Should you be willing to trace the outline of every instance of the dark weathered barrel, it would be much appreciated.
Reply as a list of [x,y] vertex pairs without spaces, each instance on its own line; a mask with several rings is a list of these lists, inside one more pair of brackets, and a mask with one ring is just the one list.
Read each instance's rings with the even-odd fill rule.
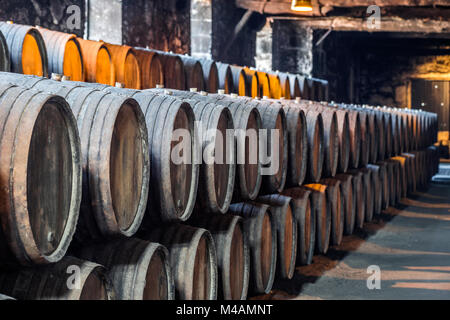
[[304,186],[312,191],[312,197],[311,206],[315,216],[316,226],[316,233],[315,250],[317,253],[326,254],[328,250],[330,241],[331,233],[331,225],[332,221],[331,213],[331,209],[327,203],[327,186],[320,184],[308,184]]
[[[8,244],[9,249],[1,250],[0,255],[3,261],[18,262],[22,264],[41,264],[57,262],[64,256],[72,239],[78,218],[81,195],[81,178],[80,141],[75,119],[66,101],[61,97],[4,83],[3,73],[0,77],[0,109],[4,111],[0,112],[0,143],[2,147],[0,158],[1,188],[0,196],[1,202],[0,215],[2,230],[1,246]],[[19,77],[23,75],[6,74]]]
[[360,134],[361,139],[360,150],[360,157],[359,166],[362,167],[366,166],[369,163],[371,146],[370,134],[369,121],[368,115],[366,112],[362,111],[358,111],[360,116],[361,129]]
[[340,187],[341,195],[343,198],[343,205],[342,209],[344,212],[344,234],[349,235],[353,234],[354,229],[355,225],[356,213],[356,199],[354,195],[353,188],[353,176],[349,174],[337,174],[336,177],[340,182]]
[[412,193],[416,192],[416,184],[417,186],[416,177],[416,157],[414,154],[410,153],[403,153],[402,156],[406,158],[407,158],[408,164],[407,181],[408,193]]
[[186,79],[183,61],[181,59],[178,55],[161,51],[152,50],[150,51],[154,51],[160,55],[161,61],[163,66],[164,76],[164,87],[168,88],[180,90],[186,90]]
[[372,170],[371,170],[366,167],[359,170],[363,173],[363,177],[362,175],[363,183],[363,191],[365,194],[365,222],[370,222],[373,220],[374,208],[374,201],[376,196],[375,191],[377,190],[374,190],[375,185],[373,182],[372,174]]
[[327,205],[331,211],[331,236],[330,240],[332,245],[339,245],[342,241],[344,230],[345,217],[344,214],[344,200],[342,195],[340,186],[341,182],[337,179],[328,178],[326,179],[322,179],[321,183],[327,186],[326,193],[327,191]]
[[101,244],[83,248],[77,255],[81,258],[98,263],[106,267],[107,271],[107,275],[112,282],[116,292],[116,300],[170,300],[174,299],[174,286],[172,274],[168,259],[168,250],[163,246],[159,244],[131,238],[124,240],[116,240],[107,244]]
[[0,32],[3,34],[7,44],[10,57],[11,67],[11,72],[48,77],[48,58],[45,43],[38,29],[30,26],[14,24],[12,23],[0,22]]
[[169,249],[169,260],[175,283],[175,298],[181,300],[215,300],[217,297],[217,263],[216,250],[213,237],[209,231],[201,228],[197,228],[180,224],[170,224],[172,225],[162,226],[140,236],[146,240],[160,243]]
[[370,164],[366,167],[372,171],[372,189],[371,191],[373,199],[374,206],[373,207],[373,213],[374,215],[378,215],[381,213],[383,201],[382,188],[382,169],[381,167],[377,165]]
[[306,116],[307,127],[308,147],[308,161],[307,180],[310,182],[318,182],[322,175],[324,159],[324,132],[322,116],[319,112],[310,110],[303,108]]
[[399,170],[400,168],[399,174],[400,182],[399,180],[400,186],[400,197],[404,199],[407,195],[408,186],[407,184],[409,167],[409,163],[408,158],[399,156],[396,157],[392,157],[391,160],[393,160],[399,163]]
[[205,82],[203,74],[203,69],[201,64],[198,60],[193,58],[186,55],[179,55],[183,63],[185,72],[186,82],[185,82],[187,90],[195,88],[199,91],[203,91],[205,88]]
[[79,42],[74,34],[69,34],[38,27],[39,30],[44,40],[47,49],[49,74],[55,73],[67,76],[74,81],[84,81],[85,77],[83,59]]
[[310,100],[312,99],[311,96],[309,89],[309,88],[306,77],[297,75],[298,83],[299,81],[300,93],[300,98],[303,100]]
[[286,120],[288,135],[288,169],[286,185],[292,187],[296,187],[302,185],[306,177],[306,174],[308,162],[308,137],[306,119],[304,111],[299,108],[285,104],[283,108],[286,116]]
[[246,237],[250,247],[251,263],[251,271],[250,292],[255,294],[260,293],[270,293],[275,277],[277,254],[277,234],[273,215],[268,205],[255,203],[251,204],[247,203],[238,203],[230,206],[230,213],[241,215],[244,219],[244,236]]
[[296,219],[298,229],[297,236],[298,240],[297,251],[297,265],[308,265],[312,263],[315,245],[316,231],[316,216],[311,206],[311,191],[303,187],[288,189],[283,191],[281,194],[292,198],[291,205],[292,210]]
[[203,160],[200,168],[198,192],[198,196],[196,204],[199,210],[203,212],[215,212],[226,213],[231,202],[234,189],[236,168],[234,131],[234,127],[232,115],[229,109],[221,105],[195,100],[188,100],[193,108],[196,118],[201,124],[201,138]]
[[280,81],[281,93],[281,97],[287,99],[291,100],[291,89],[290,84],[289,75],[285,73],[278,73],[278,74]]
[[270,207],[277,234],[277,277],[284,279],[292,279],[295,270],[298,239],[297,241],[298,234],[297,221],[293,210],[292,199],[291,197],[276,194],[259,197],[257,200],[258,202],[268,204]]
[[319,108],[318,106],[317,111],[321,113],[323,121],[324,133],[324,156],[323,175],[327,177],[332,177],[336,175],[339,159],[339,146],[338,123],[336,113],[335,111],[329,108]]
[[5,38],[2,32],[0,30],[0,71],[7,72],[9,72],[11,67],[10,58],[10,56],[7,43]]
[[28,76],[10,74],[4,78],[42,91],[61,95],[66,98],[77,121],[81,144],[81,160],[83,171],[83,185],[80,217],[76,235],[77,240],[87,240],[120,235],[131,236],[136,232],[141,223],[147,202],[150,170],[147,131],[145,119],[138,102],[132,98],[116,95],[109,92],[81,86],[103,86],[98,84],[91,84],[66,82],[61,82]]
[[361,155],[361,124],[360,119],[359,112],[352,110],[347,110],[349,115],[350,140],[350,152],[349,167],[355,169],[359,167],[359,163]]
[[[197,195],[199,164],[198,139],[194,130],[195,122],[195,114],[189,103],[170,96],[153,94],[151,90],[141,92],[137,91],[132,95],[139,103],[144,114],[147,125],[151,168],[150,181],[152,187],[150,191],[150,197],[144,221],[144,228],[152,226],[155,220],[171,221],[176,220],[186,221],[192,213]],[[122,91],[126,89],[118,89]]]
[[350,159],[351,145],[351,138],[349,120],[349,114],[346,110],[337,109],[336,112],[338,127],[338,132],[339,146],[338,150],[339,154],[338,167],[338,172],[342,173],[346,172],[349,166]]
[[297,75],[292,74],[288,74],[290,84],[290,88],[291,92],[290,91],[291,99],[301,98],[301,91],[299,81]]
[[264,158],[260,159],[264,171],[262,188],[264,192],[269,193],[281,192],[284,188],[286,181],[288,161],[288,133],[286,123],[286,117],[282,105],[274,103],[254,101],[248,104],[253,105],[259,110],[261,116],[262,122],[263,135],[260,134],[260,153]]
[[77,38],[80,45],[84,64],[86,81],[99,83],[114,86],[116,81],[115,69],[111,54],[104,43],[90,40],[85,40],[81,38]]
[[113,300],[115,297],[115,292],[112,284],[106,273],[106,269],[101,265],[94,263],[67,256],[57,263],[45,266],[37,267],[28,267],[3,271],[0,275],[0,291],[21,300]]
[[365,214],[366,208],[366,204],[365,200],[366,196],[366,190],[364,186],[363,173],[359,170],[350,170],[348,173],[352,175],[352,182],[353,196],[355,199],[355,213],[356,211],[355,218],[355,228],[362,228],[364,223],[366,212]]
[[224,63],[216,62],[216,63],[218,69],[219,85],[219,89],[224,90],[224,93],[227,94],[234,92],[233,75],[231,70],[230,65]]
[[305,83],[305,84],[308,88],[309,97],[308,98],[309,100],[318,101],[316,86],[315,81],[313,78],[306,78]]
[[218,299],[233,300],[245,300],[247,296],[250,273],[250,250],[248,242],[248,237],[244,237],[244,221],[241,217],[229,214],[222,215],[215,214],[211,215],[206,215],[192,222],[194,225],[205,228],[210,231],[214,239],[217,253],[218,275]]
[[388,175],[387,163],[385,162],[379,161],[381,162],[377,162],[377,166],[379,166],[380,181],[380,185],[382,197],[382,203],[381,208],[382,210],[386,210],[389,206],[390,185],[389,182],[390,181]]
[[204,90],[211,93],[217,93],[217,92],[219,88],[219,75],[217,66],[215,61],[208,59],[200,59],[199,61],[201,64],[203,72],[204,82]]
[[141,87],[144,89],[154,88],[159,85],[164,85],[164,72],[163,67],[162,60],[159,54],[154,51],[149,50],[141,48],[134,48],[135,55],[137,59],[140,68],[141,76]]
[[134,51],[134,49],[129,46],[123,45],[116,45],[105,43],[111,55],[115,70],[116,81],[124,85],[125,88],[138,89],[142,89],[141,71],[138,60]]

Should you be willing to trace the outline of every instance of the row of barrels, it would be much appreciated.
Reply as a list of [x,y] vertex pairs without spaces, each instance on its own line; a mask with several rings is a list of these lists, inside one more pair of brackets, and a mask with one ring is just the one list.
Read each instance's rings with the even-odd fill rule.
[[[3,202],[15,204],[4,207],[2,236],[10,246],[0,250],[3,260],[16,260],[22,264],[44,264],[58,261],[64,256],[73,236],[78,244],[119,236],[129,237],[138,232],[167,221],[186,221],[194,211],[217,213],[227,213],[231,203],[254,200],[259,196],[282,192],[285,188],[298,187],[305,183],[318,183],[321,179],[334,177],[336,172],[346,173],[347,169],[336,170],[344,158],[355,160],[358,153],[367,155],[373,133],[369,132],[370,125],[351,126],[347,133],[336,119],[351,113],[354,119],[367,114],[365,109],[340,112],[316,103],[279,103],[267,99],[261,100],[225,95],[205,95],[183,91],[155,89],[141,91],[72,81],[61,82],[37,77],[2,72],[0,80],[3,84],[0,98],[5,110],[3,126],[4,152],[0,160],[4,174]],[[421,124],[417,132],[423,141],[432,140],[435,123],[434,115],[393,110],[410,115]],[[279,134],[274,138],[263,139],[259,129],[276,130]],[[171,156],[179,151],[180,144],[187,147],[179,163]],[[369,164],[368,155],[364,162],[357,161],[349,168],[356,169]],[[247,137],[247,131],[253,129],[257,143],[252,143]],[[197,138],[195,119],[201,123],[203,134]],[[261,149],[278,151],[267,160]],[[230,130],[233,135],[221,145],[219,135],[226,137]],[[226,161],[218,162],[219,153],[227,156]],[[178,136],[179,128],[188,133],[186,137]],[[213,150],[208,161],[203,161],[208,150]],[[14,138],[20,131],[26,139]],[[390,110],[377,112],[390,116]],[[274,171],[266,174],[274,162]],[[23,199],[27,200],[28,206],[23,206]],[[15,157],[20,149],[21,158]]]
[[[104,85],[67,81],[56,81],[38,77],[1,73],[0,78],[0,96],[2,127],[0,166],[4,177],[2,188],[3,204],[1,217],[0,244],[2,261],[14,261],[24,265],[55,263],[63,259],[74,236],[70,253],[83,258],[83,251],[110,238],[137,236],[152,243],[160,243],[169,249],[175,288],[186,285],[186,289],[175,289],[190,297],[193,286],[204,293],[202,297],[211,297],[216,287],[208,280],[217,278],[213,261],[227,269],[229,254],[220,263],[220,257],[227,249],[215,250],[210,239],[216,239],[213,227],[202,224],[202,219],[211,220],[213,215],[231,213],[244,217],[243,238],[249,241],[252,270],[262,270],[246,276],[244,272],[236,278],[250,278],[250,290],[255,293],[266,292],[274,278],[275,262],[261,262],[261,257],[278,257],[284,277],[292,271],[292,252],[294,235],[284,232],[301,221],[311,225],[311,218],[289,218],[287,202],[279,197],[286,187],[299,188],[305,180],[311,190],[337,194],[338,183],[331,180],[332,187],[325,188],[324,177],[320,176],[318,181],[306,181],[309,150],[307,141],[312,137],[324,137],[323,133],[309,135],[310,128],[324,128],[323,110],[307,110],[295,105],[288,107],[268,99],[258,100],[230,95],[207,95],[190,92],[158,90],[135,90],[116,88]],[[268,164],[259,159],[260,138],[254,146],[236,130],[229,142],[222,146],[223,154],[242,155],[243,162],[200,162],[198,152],[182,152],[187,161],[177,163],[170,157],[178,147],[172,143],[180,140],[175,131],[183,129],[191,134],[186,138],[194,151],[200,148],[203,155],[212,143],[207,131],[199,138],[195,133],[195,120],[199,121],[204,129],[214,129],[216,133],[232,129],[277,129],[280,133],[276,141],[263,141],[278,148],[277,170],[273,174],[262,175]],[[420,169],[418,181],[427,181],[428,176],[423,174],[423,165],[432,161],[430,154],[419,154],[419,164],[402,165],[409,172],[415,167]],[[212,234],[202,231],[180,231],[174,223],[188,220],[188,224],[207,228]],[[322,220],[319,245],[319,253],[328,247],[326,220]],[[419,133],[433,139],[433,122],[420,120],[425,124]],[[258,217],[256,225],[246,221],[258,212],[269,212],[267,219]],[[213,161],[218,153],[218,136],[213,135]],[[186,283],[184,276],[191,275],[182,266],[189,266],[195,281]],[[269,218],[276,211],[285,213],[279,220]],[[270,209],[274,202],[282,201],[282,209]],[[266,205],[255,210],[247,201]],[[433,116],[419,111],[416,117],[425,118]],[[243,246],[234,245],[235,250],[244,252]],[[258,156],[255,164],[250,161],[252,154]],[[334,201],[329,207],[339,208],[339,202]],[[198,248],[202,248],[202,254],[193,254]],[[181,240],[190,245],[179,245]],[[21,270],[10,265],[13,271]],[[247,286],[234,278],[236,283]],[[194,249],[186,250],[192,244]]]
[[101,41],[84,40],[74,35],[41,28],[4,22],[0,22],[0,70],[46,77],[52,74],[60,74],[74,81],[85,81],[110,85],[120,84],[127,88],[136,89],[154,88],[158,86],[182,90],[195,89],[212,93],[216,93],[220,90],[227,94],[234,93],[244,96],[294,99],[298,98],[322,101],[328,100],[328,83],[324,80],[277,72],[264,72],[244,67],[233,66],[207,59],[198,59],[185,55],[179,55],[150,49],[111,44]]
[[160,226],[149,233],[139,235],[143,240],[133,238],[89,246],[73,252],[78,258],[68,256],[58,263],[47,266],[9,269],[0,271],[0,292],[19,299],[124,300],[138,300],[181,299],[185,300],[222,299],[245,299],[249,295],[269,293],[276,279],[292,279],[296,266],[311,264],[314,254],[326,254],[329,248],[340,244],[344,235],[350,235],[365,223],[370,222],[386,208],[397,204],[403,198],[419,189],[426,188],[429,180],[438,170],[439,157],[437,147],[429,147],[424,150],[405,154],[359,169],[338,175],[335,179],[325,179],[316,184],[307,184],[301,187],[289,189],[281,193],[259,197],[256,201],[232,204],[227,214],[204,215],[188,221],[190,225],[177,223]]

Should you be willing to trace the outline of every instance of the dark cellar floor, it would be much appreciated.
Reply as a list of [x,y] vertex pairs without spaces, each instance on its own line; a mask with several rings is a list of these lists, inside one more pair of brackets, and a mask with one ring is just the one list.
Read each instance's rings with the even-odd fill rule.
[[[326,256],[321,255],[315,256],[312,265],[304,267],[298,267],[293,279],[289,281],[277,281],[272,292],[268,295],[253,297],[259,299],[420,299],[450,299],[450,176],[445,176],[450,168],[450,162],[440,164],[440,183],[431,183],[428,192],[418,192],[413,196],[402,200],[400,205],[395,208],[390,207],[372,223],[365,224],[364,229],[351,236],[346,236],[340,246],[331,248]],[[367,286],[368,273],[367,268],[372,265],[380,266],[381,273],[381,289],[369,290]]]

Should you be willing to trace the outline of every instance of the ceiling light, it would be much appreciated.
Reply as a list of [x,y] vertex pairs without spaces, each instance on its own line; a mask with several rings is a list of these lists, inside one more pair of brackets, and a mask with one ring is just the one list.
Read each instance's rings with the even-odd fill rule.
[[313,10],[311,0],[292,0],[291,10],[301,12],[309,12]]

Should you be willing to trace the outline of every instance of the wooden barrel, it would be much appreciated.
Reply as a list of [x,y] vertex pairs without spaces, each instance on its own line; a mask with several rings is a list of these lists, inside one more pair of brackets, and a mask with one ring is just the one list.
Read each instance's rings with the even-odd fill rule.
[[337,170],[341,173],[345,173],[349,167],[351,147],[351,137],[349,119],[349,114],[346,110],[337,109],[336,113],[338,128],[339,150],[338,165]]
[[179,55],[183,63],[185,72],[186,82],[185,80],[186,88],[184,89],[189,90],[195,88],[198,92],[205,90],[205,82],[203,74],[203,69],[201,64],[198,60],[193,58],[186,55]]
[[327,205],[331,211],[331,236],[330,240],[332,245],[340,245],[342,241],[344,230],[345,217],[344,214],[344,201],[343,197],[341,193],[340,180],[336,179],[328,178],[326,179],[322,179],[321,183],[327,186],[326,190],[327,196]]
[[383,200],[382,189],[382,178],[381,167],[377,165],[370,164],[366,167],[372,171],[372,191],[371,191],[373,199],[374,204],[373,209],[373,213],[374,215],[378,215],[381,213],[382,209]]
[[287,99],[291,99],[291,91],[289,75],[285,73],[278,73],[278,74],[280,81],[281,93],[281,97]]
[[299,81],[300,93],[300,98],[303,100],[312,100],[309,88],[306,77],[297,75],[298,83]]
[[316,86],[315,81],[313,78],[306,78],[305,80],[305,84],[308,88],[308,95],[309,93],[308,99],[314,101],[318,101]]
[[376,162],[378,158],[379,140],[380,139],[379,134],[380,130],[378,129],[375,114],[369,109],[364,110],[367,114],[369,127],[368,126],[370,143],[369,158],[369,163],[374,163]]
[[397,191],[398,187],[397,186],[397,173],[395,169],[395,162],[393,161],[387,160],[386,162],[385,160],[387,167],[387,173],[389,189],[389,204],[390,206],[394,206],[396,205],[398,200],[397,195],[398,197]]
[[293,107],[285,104],[283,108],[286,116],[286,120],[288,135],[288,171],[286,185],[292,187],[297,187],[302,185],[306,177],[306,174],[308,162],[308,138],[305,112],[299,108]]
[[416,191],[416,184],[417,186],[416,177],[416,158],[414,154],[410,153],[403,153],[402,156],[408,159],[408,164],[409,162],[407,175],[408,193],[415,193]]
[[294,214],[297,224],[298,229],[297,234],[298,243],[297,246],[297,265],[311,265],[314,252],[316,235],[315,234],[316,216],[311,206],[311,191],[301,187],[296,188],[288,189],[283,191],[281,194],[292,198],[291,203],[291,208]]
[[142,85],[141,76],[141,71],[138,60],[134,51],[134,49],[129,46],[123,45],[116,45],[105,43],[107,48],[110,53],[114,65],[116,81],[124,85],[125,88],[137,89],[141,89]]
[[180,224],[170,224],[172,225],[163,226],[141,235],[145,240],[160,243],[169,249],[169,260],[174,279],[175,287],[175,297],[179,300],[215,300],[217,297],[217,262],[216,249],[212,235],[208,230],[202,229]]
[[361,140],[360,147],[360,159],[359,166],[362,167],[366,166],[369,163],[371,146],[370,133],[369,122],[369,118],[367,113],[363,111],[358,110],[360,117],[360,125],[361,123],[360,130],[360,142]]
[[113,300],[115,297],[115,292],[112,284],[106,273],[105,268],[98,264],[67,256],[57,263],[50,265],[38,267],[28,267],[3,271],[0,275],[0,290],[6,294],[21,300]]
[[259,88],[260,88],[258,76],[258,73],[254,70],[248,68],[244,68],[243,70],[245,75],[246,87],[246,92],[245,96],[253,98],[255,98],[259,97],[260,92]]
[[[150,182],[152,186],[150,193],[150,197],[144,221],[144,228],[151,227],[155,221],[170,221],[179,220],[184,221],[189,218],[193,210],[197,193],[200,157],[198,142],[194,129],[195,123],[195,114],[190,104],[174,97],[154,94],[150,91],[136,91],[132,96],[138,101],[145,116],[145,120],[147,125],[151,167]],[[126,89],[118,89],[118,91],[126,91]]]
[[326,254],[328,250],[331,236],[331,226],[332,224],[331,209],[327,203],[327,186],[320,184],[308,184],[304,186],[312,191],[312,195],[311,206],[315,216],[316,226],[316,232],[315,251],[320,254]]
[[385,150],[385,154],[382,160],[383,160],[392,156],[393,148],[393,140],[392,136],[393,134],[392,129],[392,125],[391,114],[381,109],[383,113],[384,117],[384,132]]
[[254,294],[263,293],[267,294],[271,291],[275,277],[277,253],[277,233],[274,218],[269,206],[264,204],[237,203],[230,206],[230,213],[244,217],[244,235],[247,239],[250,249],[251,272],[250,275],[251,279],[249,288],[250,292]]
[[324,133],[324,156],[323,175],[327,177],[331,177],[335,176],[337,171],[339,159],[339,145],[338,124],[336,112],[334,110],[327,108],[318,108],[317,110],[321,113],[323,121]]
[[141,76],[141,85],[142,89],[154,88],[159,85],[164,86],[164,73],[162,61],[161,56],[156,52],[141,48],[134,48],[134,52],[139,64]]
[[200,59],[199,61],[202,67],[204,80],[204,88],[207,92],[212,93],[216,93],[219,89],[219,74],[218,69],[216,64],[217,63],[212,60],[208,59]]
[[79,223],[75,237],[81,241],[121,235],[130,236],[136,232],[141,223],[147,202],[150,170],[147,131],[144,116],[138,103],[135,99],[117,95],[91,88],[89,86],[103,86],[98,84],[93,84],[66,82],[61,82],[28,76],[8,74],[8,81],[15,81],[42,91],[61,95],[67,100],[77,121],[81,145],[81,160],[83,171],[83,181],[81,209]]
[[270,88],[270,97],[274,99],[279,99],[283,96],[282,93],[281,82],[279,77],[278,74],[274,73],[268,73]]
[[386,162],[380,161],[381,162],[377,162],[377,166],[379,166],[380,182],[382,198],[382,203],[381,208],[382,210],[386,210],[389,206],[390,187],[387,164]]
[[48,58],[45,43],[38,29],[30,26],[14,24],[12,23],[0,22],[0,32],[3,34],[7,44],[10,57],[11,67],[11,72],[48,77]]
[[[262,166],[259,157],[259,131],[262,127],[262,122],[260,113],[257,108],[251,105],[247,105],[237,102],[226,103],[226,105],[232,113],[234,123],[236,131],[235,132],[237,151],[237,167],[235,191],[235,198],[254,200],[258,195],[261,188],[262,180]],[[249,139],[245,137],[248,130],[250,136],[254,133],[258,141],[258,145],[251,144]]]
[[83,63],[85,70],[86,81],[114,86],[116,81],[116,74],[112,56],[104,43],[90,40],[85,40],[81,38],[77,38],[80,45],[83,59]]
[[374,112],[375,118],[375,124],[378,136],[378,144],[377,159],[372,159],[372,163],[376,163],[377,161],[381,161],[385,159],[386,138],[385,125],[384,126],[385,121],[384,117],[385,117],[384,113],[376,109],[372,112]]
[[187,85],[186,84],[186,79],[184,67],[184,64],[180,57],[171,53],[163,52],[162,51],[150,50],[159,54],[162,62],[164,74],[164,84],[165,88],[168,88],[180,90],[186,90]]
[[290,86],[290,93],[291,99],[301,98],[302,95],[301,92],[299,81],[297,75],[292,74],[288,74]]
[[11,67],[10,62],[10,56],[7,43],[6,40],[1,31],[0,32],[0,71],[7,72],[9,72]]
[[352,187],[355,206],[355,228],[362,228],[364,223],[366,212],[365,214],[366,206],[366,190],[364,184],[363,174],[360,170],[356,170],[352,169],[347,172],[352,175]]
[[308,149],[308,160],[307,181],[312,182],[317,182],[321,179],[324,163],[324,130],[322,116],[319,112],[306,109],[302,109],[305,113],[307,125]]
[[287,146],[288,140],[288,135],[286,123],[286,117],[282,105],[268,102],[258,102],[254,101],[249,103],[254,106],[259,110],[262,121],[262,127],[265,131],[263,135],[260,134],[260,155],[264,156],[260,159],[263,169],[263,183],[262,188],[265,193],[278,193],[283,190],[286,182],[288,159],[288,150]]
[[350,140],[350,152],[349,167],[355,169],[359,167],[359,163],[361,155],[361,124],[360,119],[359,112],[352,110],[347,110],[349,115]]
[[217,67],[218,69],[219,85],[219,89],[224,90],[224,94],[229,94],[233,92],[237,93],[234,91],[233,76],[230,66],[230,65],[224,63],[216,62]]
[[362,175],[363,183],[363,191],[365,195],[365,212],[364,221],[366,222],[370,222],[373,220],[374,210],[374,204],[376,196],[376,190],[374,189],[375,185],[373,181],[372,174],[372,170],[371,170],[366,167],[359,170],[363,173],[363,177]]
[[39,27],[38,29],[42,36],[46,46],[48,58],[48,65],[49,69],[48,71],[51,76],[52,73],[61,74],[67,76],[73,81],[85,81],[85,76],[83,58],[80,45],[75,35],[51,30]]
[[276,273],[278,278],[283,279],[292,279],[295,271],[298,239],[298,231],[296,217],[293,210],[292,199],[293,198],[277,194],[276,194],[259,197],[257,200],[258,202],[268,204],[270,208],[276,229],[277,237],[277,269]]
[[248,87],[246,79],[246,75],[244,71],[241,67],[234,66],[230,66],[231,71],[233,79],[233,90],[232,92],[239,95],[240,96],[246,96],[248,91],[251,91],[251,88],[246,88]]
[[200,169],[198,191],[198,198],[196,204],[199,210],[206,212],[226,213],[231,202],[234,189],[236,168],[234,131],[234,127],[232,115],[228,108],[217,104],[205,102],[197,100],[187,100],[193,108],[197,121],[200,121],[201,131],[201,138],[203,160]]
[[[8,243],[9,249],[0,250],[0,256],[4,262],[17,262],[21,264],[45,264],[59,261],[65,254],[74,234],[79,212],[81,195],[81,176],[80,143],[76,122],[66,101],[60,97],[1,82],[0,88],[0,124],[0,146],[1,150],[0,161],[0,172],[3,178],[0,183],[0,197],[2,205],[0,209],[0,218],[3,231],[1,248]],[[5,81],[2,74],[0,81]],[[23,75],[4,74],[15,76]]]
[[210,231],[214,239],[217,253],[218,275],[218,299],[223,300],[245,300],[247,297],[250,274],[250,250],[248,242],[248,237],[244,237],[244,221],[241,217],[229,214],[222,215],[216,214],[211,215],[206,215],[192,222],[194,225],[205,228]]
[[409,165],[408,158],[399,156],[395,157],[392,157],[391,159],[398,162],[400,166],[399,176],[400,182],[399,180],[400,188],[400,197],[404,199],[407,195],[408,186],[407,183],[409,169]]
[[343,205],[342,209],[344,212],[344,234],[349,235],[353,234],[354,229],[355,225],[356,213],[356,198],[354,197],[353,186],[353,176],[349,174],[337,174],[336,177],[340,182],[340,191],[343,198]]
[[170,300],[174,299],[174,286],[172,274],[168,259],[168,250],[163,246],[159,244],[131,238],[124,240],[116,240],[110,243],[91,246],[83,248],[77,255],[81,258],[98,263],[106,267],[107,271],[107,275],[112,282],[116,292],[116,300]]
[[270,86],[268,74],[264,72],[258,71],[257,71],[259,86],[259,92],[258,97],[264,98],[265,97],[269,98],[270,96]]

